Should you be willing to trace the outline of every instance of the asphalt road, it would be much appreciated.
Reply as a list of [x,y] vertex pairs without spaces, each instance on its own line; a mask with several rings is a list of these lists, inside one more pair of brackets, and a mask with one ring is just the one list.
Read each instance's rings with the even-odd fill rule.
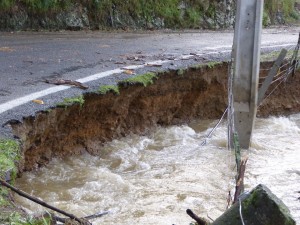
[[[42,110],[62,100],[63,98],[81,93],[81,89],[44,83],[48,79],[60,78],[80,81],[92,87],[88,90],[93,90],[101,85],[114,83],[129,75],[122,73],[123,68],[133,65],[136,72],[154,69],[144,65],[150,62],[154,62],[158,60],[164,64],[163,68],[168,67],[177,67],[186,66],[186,58],[197,56],[205,59],[211,57],[218,57],[225,54],[229,55],[233,39],[233,31],[164,31],[130,32],[113,32],[83,31],[77,32],[64,31],[60,32],[26,32],[0,33],[0,124],[16,119],[21,120],[23,116],[33,115],[37,110]],[[297,43],[300,28],[293,27],[263,30],[262,45],[263,49],[279,49],[285,47],[289,48]],[[33,99],[41,99],[45,102],[44,106],[32,102]],[[0,129],[0,136],[6,136],[5,126]]]

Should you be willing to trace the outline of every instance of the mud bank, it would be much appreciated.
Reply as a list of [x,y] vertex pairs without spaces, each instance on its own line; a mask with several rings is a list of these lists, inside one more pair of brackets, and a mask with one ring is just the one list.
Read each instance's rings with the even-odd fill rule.
[[[60,157],[87,152],[95,156],[100,150],[103,143],[110,140],[126,136],[131,133],[138,134],[145,134],[158,125],[164,126],[185,123],[194,119],[219,119],[227,105],[227,85],[228,63],[219,63],[193,67],[185,70],[170,71],[158,73],[153,79],[153,83],[148,85],[137,82],[122,82],[118,84],[118,91],[112,90],[105,94],[91,93],[84,95],[82,103],[75,103],[69,106],[62,106],[43,112],[37,113],[35,117],[24,118],[23,122],[16,124],[12,124],[14,135],[20,139],[22,156],[19,165],[20,172],[33,170],[48,163],[54,157]],[[258,117],[288,115],[300,111],[300,91],[298,86],[300,78],[299,71],[285,83],[280,85],[263,103],[259,108]],[[266,68],[270,68],[273,63],[263,63],[261,77],[266,75]],[[278,83],[277,81],[269,90],[267,96]]]

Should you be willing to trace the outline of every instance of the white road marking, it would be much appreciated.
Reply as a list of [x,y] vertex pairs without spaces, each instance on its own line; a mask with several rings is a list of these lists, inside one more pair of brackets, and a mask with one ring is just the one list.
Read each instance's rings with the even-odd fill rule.
[[[71,88],[71,86],[67,86],[61,85],[62,86],[57,86],[49,88],[46,89],[38,92],[35,92],[31,94],[9,101],[0,105],[0,114],[23,104],[27,103],[31,101],[45,96],[51,94],[61,91]],[[115,74],[121,73],[124,71],[121,69],[114,69],[116,70],[111,70],[100,73],[95,74],[78,80],[76,81],[84,83],[91,81]]]
[[7,102],[0,105],[0,114],[15,107],[19,106],[35,99],[54,93],[64,90],[68,89],[70,87],[64,86],[56,86],[58,87],[54,87],[50,88],[37,92],[12,100]]
[[[31,101],[45,96],[51,94],[71,88],[70,86],[66,86],[60,85],[62,86],[57,86],[53,87],[40,91],[18,98],[15,99],[2,104],[0,104],[0,114],[1,114],[7,111],[16,107],[27,103]],[[124,67],[95,74],[76,80],[77,81],[82,83],[86,83],[92,81],[115,74],[119,74],[123,72],[124,70],[129,69],[136,69],[140,68],[147,67],[147,65],[164,64],[169,62],[172,60],[160,60],[156,61],[148,62],[143,65],[133,65]],[[222,51],[206,52],[198,54],[196,55],[198,56],[210,55],[214,54],[227,53],[231,51],[232,50],[226,50]],[[292,46],[294,45],[288,44],[283,44],[281,45],[276,45],[264,46],[261,48],[276,48],[281,47]],[[194,55],[182,55],[177,58],[174,60],[179,60],[188,59],[194,57]],[[216,47],[218,48],[210,48],[213,49],[222,48],[220,47]],[[225,46],[225,48],[227,47],[229,46]]]

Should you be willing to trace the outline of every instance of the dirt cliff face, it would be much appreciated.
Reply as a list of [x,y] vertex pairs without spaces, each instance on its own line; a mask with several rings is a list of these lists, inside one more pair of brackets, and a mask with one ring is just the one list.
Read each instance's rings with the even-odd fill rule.
[[[63,108],[57,108],[47,112],[40,112],[34,117],[25,118],[21,124],[13,125],[14,134],[20,138],[22,143],[23,160],[20,164],[20,171],[27,170],[32,170],[44,165],[50,161],[52,157],[62,157],[73,154],[80,154],[86,151],[92,154],[97,154],[101,149],[102,144],[107,141],[125,136],[131,133],[140,134],[145,134],[158,125],[166,126],[176,124],[182,124],[194,119],[219,119],[227,105],[227,80],[228,66],[225,62],[210,68],[206,66],[195,68],[191,68],[185,71],[173,71],[161,73],[152,85],[145,87],[141,85],[123,85],[119,87],[120,95],[110,93],[103,95],[92,93],[84,96],[85,101],[82,107],[78,104]],[[299,72],[286,83],[275,90],[271,96],[267,98],[259,109],[258,116],[279,115],[299,112],[300,108],[300,92],[298,88],[300,74]]]
[[[280,116],[285,116],[293,114],[300,112],[300,71],[298,70],[293,74],[289,75],[287,81],[280,80],[272,84],[269,88],[262,103],[258,108],[257,117]],[[270,68],[274,63],[271,62],[267,63],[263,63],[261,66],[262,69]],[[260,70],[263,71],[260,75],[261,79],[260,80],[260,84],[264,79],[267,74],[268,70]],[[278,75],[276,75],[274,80],[278,79]],[[286,69],[283,67],[282,71]],[[282,72],[278,71],[280,72],[282,76]]]

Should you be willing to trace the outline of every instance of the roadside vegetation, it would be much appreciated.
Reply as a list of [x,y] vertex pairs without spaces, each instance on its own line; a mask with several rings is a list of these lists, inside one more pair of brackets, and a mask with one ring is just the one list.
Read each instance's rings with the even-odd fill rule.
[[295,9],[295,6],[300,4],[300,0],[267,0],[269,1],[265,1],[264,15],[263,19],[263,23],[265,26],[273,24],[277,22],[283,23],[284,24],[288,23],[299,22],[300,18],[299,12]]
[[123,80],[118,84],[123,85],[129,84],[130,85],[136,84],[140,84],[146,87],[149,85],[153,84],[154,80],[157,79],[157,74],[156,74],[152,72],[149,72],[147,73],[133,77]]
[[[0,14],[7,13],[13,14],[21,10],[26,11],[29,17],[36,17],[41,16],[49,19],[54,18],[60,13],[68,12],[72,8],[76,7],[81,11],[87,13],[91,28],[102,29],[109,28],[122,27],[122,25],[131,24],[133,20],[137,27],[151,28],[153,26],[159,28],[201,28],[201,23],[217,23],[212,21],[218,20],[218,11],[220,7],[219,1],[215,0],[211,1],[205,0],[198,1],[192,0],[126,0],[59,0],[0,0]],[[264,26],[280,23],[284,24],[296,22],[300,19],[299,12],[295,8],[296,4],[300,4],[300,0],[269,0],[265,2],[265,8],[263,20]],[[226,2],[234,2],[230,0]]]
[[112,92],[118,95],[120,94],[119,89],[117,85],[102,85],[104,86],[100,86],[98,90],[99,93],[103,95],[108,93],[111,92]]
[[64,101],[57,104],[58,107],[62,107],[67,108],[67,107],[72,105],[75,104],[79,104],[80,106],[80,108],[82,108],[84,104],[84,96],[82,95],[78,95],[80,96],[76,96],[71,98],[66,98],[63,100]]
[[[6,178],[10,178],[8,179],[13,180],[16,178],[17,172],[17,168],[15,164],[19,159],[20,158],[19,147],[18,143],[16,141],[7,139],[4,139],[0,140],[0,178],[4,179]],[[0,206],[2,202],[0,197],[0,199]],[[0,192],[2,191],[0,186]]]

